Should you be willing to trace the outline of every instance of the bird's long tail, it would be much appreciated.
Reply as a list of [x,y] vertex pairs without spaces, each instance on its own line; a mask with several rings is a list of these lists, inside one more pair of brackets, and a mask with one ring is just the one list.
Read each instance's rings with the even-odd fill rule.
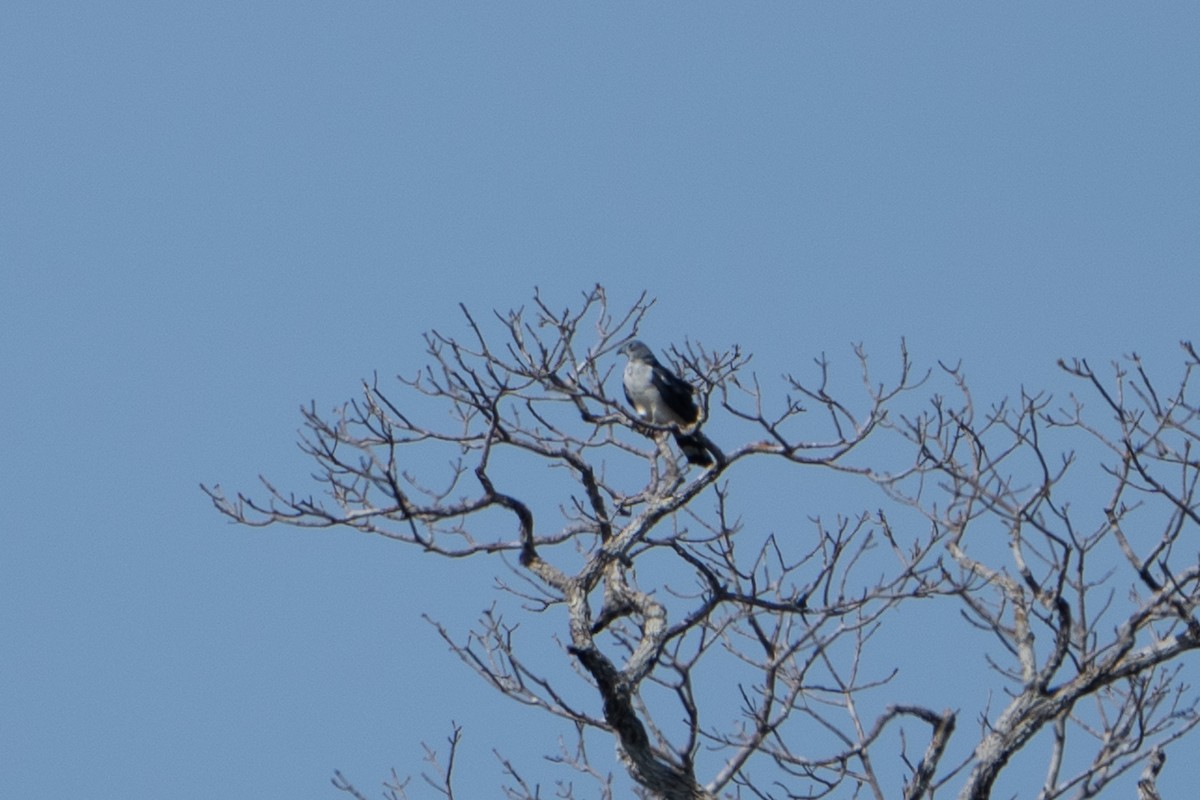
[[684,455],[691,464],[706,467],[711,466],[714,462],[701,437],[697,435],[675,431],[674,436],[677,444]]

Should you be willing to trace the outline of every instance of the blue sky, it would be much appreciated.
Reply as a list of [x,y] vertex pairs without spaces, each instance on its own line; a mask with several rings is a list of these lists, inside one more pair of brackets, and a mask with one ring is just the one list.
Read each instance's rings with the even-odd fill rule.
[[[658,350],[689,337],[713,345],[742,344],[765,376],[802,369],[823,351],[851,370],[851,341],[890,355],[903,335],[919,364],[962,360],[980,395],[991,400],[1026,386],[1062,387],[1054,359],[1081,354],[1101,363],[1135,349],[1166,374],[1177,375],[1177,340],[1196,337],[1200,271],[1200,13],[1193,4],[537,3],[88,3],[46,1],[8,8],[0,39],[0,406],[7,424],[0,460],[0,718],[0,783],[8,797],[337,797],[327,779],[339,767],[369,789],[391,768],[418,771],[421,740],[441,740],[452,718],[467,726],[478,796],[495,796],[491,747],[504,744],[533,768],[555,730],[488,694],[419,618],[426,611],[463,627],[490,602],[488,563],[441,564],[387,543],[336,531],[246,530],[225,524],[196,487],[202,481],[249,489],[259,472],[301,489],[310,470],[293,444],[302,402],[329,408],[354,394],[360,377],[413,372],[422,362],[421,331],[462,331],[457,302],[480,312],[526,304],[535,285],[561,305],[598,281],[625,303],[644,290],[659,301],[643,333]],[[454,606],[445,587],[449,566],[482,587],[467,607]],[[1195,784],[1195,766],[1176,759],[1166,773],[1179,786]],[[850,511],[880,502],[869,495],[845,498]]]

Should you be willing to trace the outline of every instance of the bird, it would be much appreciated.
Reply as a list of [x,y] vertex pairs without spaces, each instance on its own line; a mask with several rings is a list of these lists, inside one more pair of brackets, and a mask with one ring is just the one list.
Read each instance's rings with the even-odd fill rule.
[[699,411],[693,396],[693,387],[658,361],[649,347],[639,340],[634,339],[623,344],[617,352],[629,358],[624,370],[623,380],[626,399],[641,419],[654,425],[672,426],[675,440],[689,463],[705,467],[713,465],[713,458],[695,428],[699,418]]

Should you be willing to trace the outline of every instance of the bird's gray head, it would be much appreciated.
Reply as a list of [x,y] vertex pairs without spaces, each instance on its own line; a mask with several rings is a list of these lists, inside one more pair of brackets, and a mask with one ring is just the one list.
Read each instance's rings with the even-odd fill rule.
[[628,356],[631,360],[642,361],[654,361],[652,350],[639,340],[634,339],[626,342],[619,348],[618,353]]

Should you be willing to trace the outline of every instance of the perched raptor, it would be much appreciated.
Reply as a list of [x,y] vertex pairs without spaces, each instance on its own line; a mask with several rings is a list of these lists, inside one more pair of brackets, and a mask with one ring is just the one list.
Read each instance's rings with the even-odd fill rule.
[[652,424],[664,426],[677,426],[673,431],[676,442],[690,463],[702,466],[711,466],[713,460],[702,439],[692,430],[698,421],[699,413],[691,385],[658,362],[650,349],[642,341],[632,340],[622,345],[618,352],[628,356],[629,360],[625,368],[623,379],[626,398],[640,418]]

